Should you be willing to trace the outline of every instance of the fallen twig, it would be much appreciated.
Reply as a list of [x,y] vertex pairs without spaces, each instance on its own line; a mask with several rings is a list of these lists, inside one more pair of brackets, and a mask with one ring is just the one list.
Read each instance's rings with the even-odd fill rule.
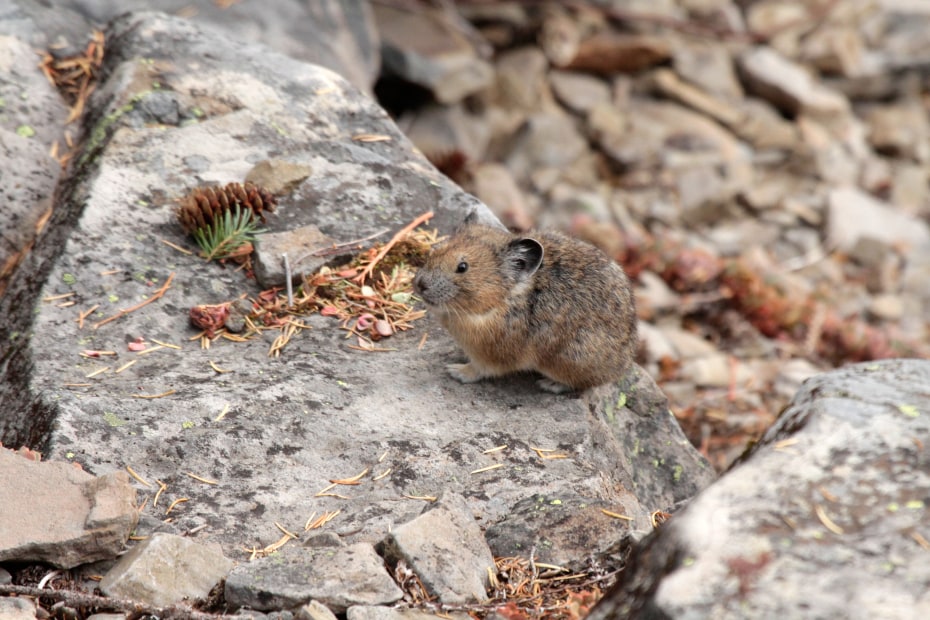
[[376,265],[387,255],[391,248],[404,238],[408,234],[432,218],[434,214],[431,210],[416,218],[409,224],[395,234],[389,242],[384,246],[380,250],[373,260],[369,263],[357,277],[352,280],[359,284],[363,284],[367,278],[371,276]]
[[166,607],[156,607],[130,600],[103,597],[75,591],[58,589],[54,590],[26,586],[8,585],[0,585],[0,594],[27,596],[62,601],[71,608],[92,607],[98,610],[113,610],[130,613],[134,615],[145,615],[164,619],[185,620],[213,620],[229,616],[200,612],[182,604],[177,604]]
[[102,320],[94,325],[94,330],[105,324],[118,319],[147,305],[150,303],[159,299],[163,296],[169,287],[176,273],[172,272],[168,277],[163,286],[154,294],[149,298],[129,308],[120,310],[117,314]]

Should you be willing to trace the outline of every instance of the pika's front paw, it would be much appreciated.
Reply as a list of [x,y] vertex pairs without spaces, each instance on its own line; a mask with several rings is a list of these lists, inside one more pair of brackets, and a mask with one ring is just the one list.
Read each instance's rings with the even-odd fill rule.
[[470,363],[447,364],[447,370],[451,376],[463,383],[473,383],[485,378],[486,375],[479,370],[474,364]]
[[537,385],[544,390],[556,394],[568,393],[574,389],[569,386],[546,378],[544,378],[537,381]]

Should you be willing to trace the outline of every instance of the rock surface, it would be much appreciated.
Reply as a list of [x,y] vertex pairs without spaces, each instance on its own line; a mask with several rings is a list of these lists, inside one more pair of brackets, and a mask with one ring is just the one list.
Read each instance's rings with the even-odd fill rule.
[[187,599],[194,601],[206,598],[212,588],[221,581],[235,564],[224,556],[217,545],[205,545],[171,534],[157,533],[135,546],[128,553],[121,557],[118,563],[106,573],[100,583],[100,591],[109,596],[142,602],[158,607],[169,606]]
[[647,540],[634,554],[618,585],[589,616],[592,620],[607,618],[809,617],[914,618],[930,615],[930,595],[924,586],[930,576],[925,525],[930,521],[930,475],[926,445],[930,442],[930,405],[923,387],[930,379],[930,361],[903,360],[859,364],[811,378],[750,454]]
[[125,472],[110,472],[96,477],[68,463],[54,462],[36,462],[5,449],[0,448],[0,504],[0,562],[9,560],[43,562],[67,569],[83,563],[114,558],[121,552],[138,519],[135,503],[137,494]]

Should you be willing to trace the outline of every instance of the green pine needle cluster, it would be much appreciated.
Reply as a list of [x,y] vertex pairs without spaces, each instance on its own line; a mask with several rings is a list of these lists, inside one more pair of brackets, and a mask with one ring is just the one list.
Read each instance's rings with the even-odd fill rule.
[[207,260],[218,260],[228,257],[236,252],[242,246],[252,242],[259,233],[264,232],[259,226],[251,209],[243,209],[238,203],[234,209],[230,209],[224,212],[222,216],[215,219],[211,225],[195,230],[193,236],[201,250],[201,256]]

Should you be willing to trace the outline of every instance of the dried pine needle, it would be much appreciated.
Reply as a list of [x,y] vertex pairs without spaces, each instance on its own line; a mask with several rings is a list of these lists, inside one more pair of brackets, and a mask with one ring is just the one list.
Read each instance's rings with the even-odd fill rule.
[[110,370],[110,366],[105,366],[107,367],[100,368],[86,375],[85,374],[85,378],[92,378],[99,375],[104,373]]
[[470,472],[470,474],[476,474],[498,469],[505,466],[503,463],[498,463],[486,467],[477,469]]
[[370,469],[366,467],[362,472],[350,478],[334,480],[329,481],[334,485],[356,485],[360,484],[360,480],[369,473]]
[[413,500],[417,500],[431,502],[435,502],[438,498],[434,496],[419,496],[407,494],[404,494],[403,497],[409,499]]
[[178,498],[172,502],[166,510],[164,515],[167,515],[178,505],[182,503],[190,501],[189,498]]
[[160,241],[166,245],[184,254],[192,256],[193,252],[187,249],[177,245],[165,239],[160,239]]
[[279,523],[274,521],[274,525],[282,532],[291,538],[296,539],[300,537],[296,534],[292,533]]
[[815,513],[826,528],[837,535],[843,535],[844,531],[842,528],[829,518],[824,509],[820,504],[815,504]]
[[186,475],[198,481],[211,485],[217,485],[220,483],[214,480],[205,478],[194,474],[191,472],[186,472]]
[[62,294],[50,296],[43,298],[43,301],[47,302],[56,301],[74,296],[77,293],[71,292]]
[[125,468],[130,475],[140,483],[149,488],[151,484],[145,480],[129,466],[127,465]]
[[158,399],[166,397],[175,394],[177,390],[171,389],[161,393],[152,395],[142,394],[133,394],[132,397],[142,399]]
[[215,364],[212,360],[209,363],[210,367],[216,372],[220,374],[228,373],[233,372],[232,370],[224,369]]
[[115,375],[127,369],[136,363],[139,360],[132,360],[121,366],[114,371]]
[[505,443],[504,445],[500,445],[483,451],[482,454],[489,454],[505,450],[509,447]]
[[230,410],[230,406],[227,402],[227,404],[225,404],[222,410],[218,416],[214,419],[214,422],[218,422],[221,421]]
[[378,481],[384,478],[389,475],[392,471],[393,468],[388,468],[388,469],[372,478],[373,481]]
[[160,346],[177,350],[182,350],[182,347],[174,344],[162,342],[153,338],[150,340]]
[[618,513],[605,509],[601,509],[601,512],[607,516],[618,519],[629,521],[634,521],[634,518],[629,516]]
[[159,485],[159,489],[156,493],[153,502],[153,507],[156,507],[159,499],[162,493],[168,488],[166,484],[161,481],[156,479],[156,481]]
[[925,551],[930,551],[930,542],[922,535],[918,532],[914,531],[911,532],[911,536]]

